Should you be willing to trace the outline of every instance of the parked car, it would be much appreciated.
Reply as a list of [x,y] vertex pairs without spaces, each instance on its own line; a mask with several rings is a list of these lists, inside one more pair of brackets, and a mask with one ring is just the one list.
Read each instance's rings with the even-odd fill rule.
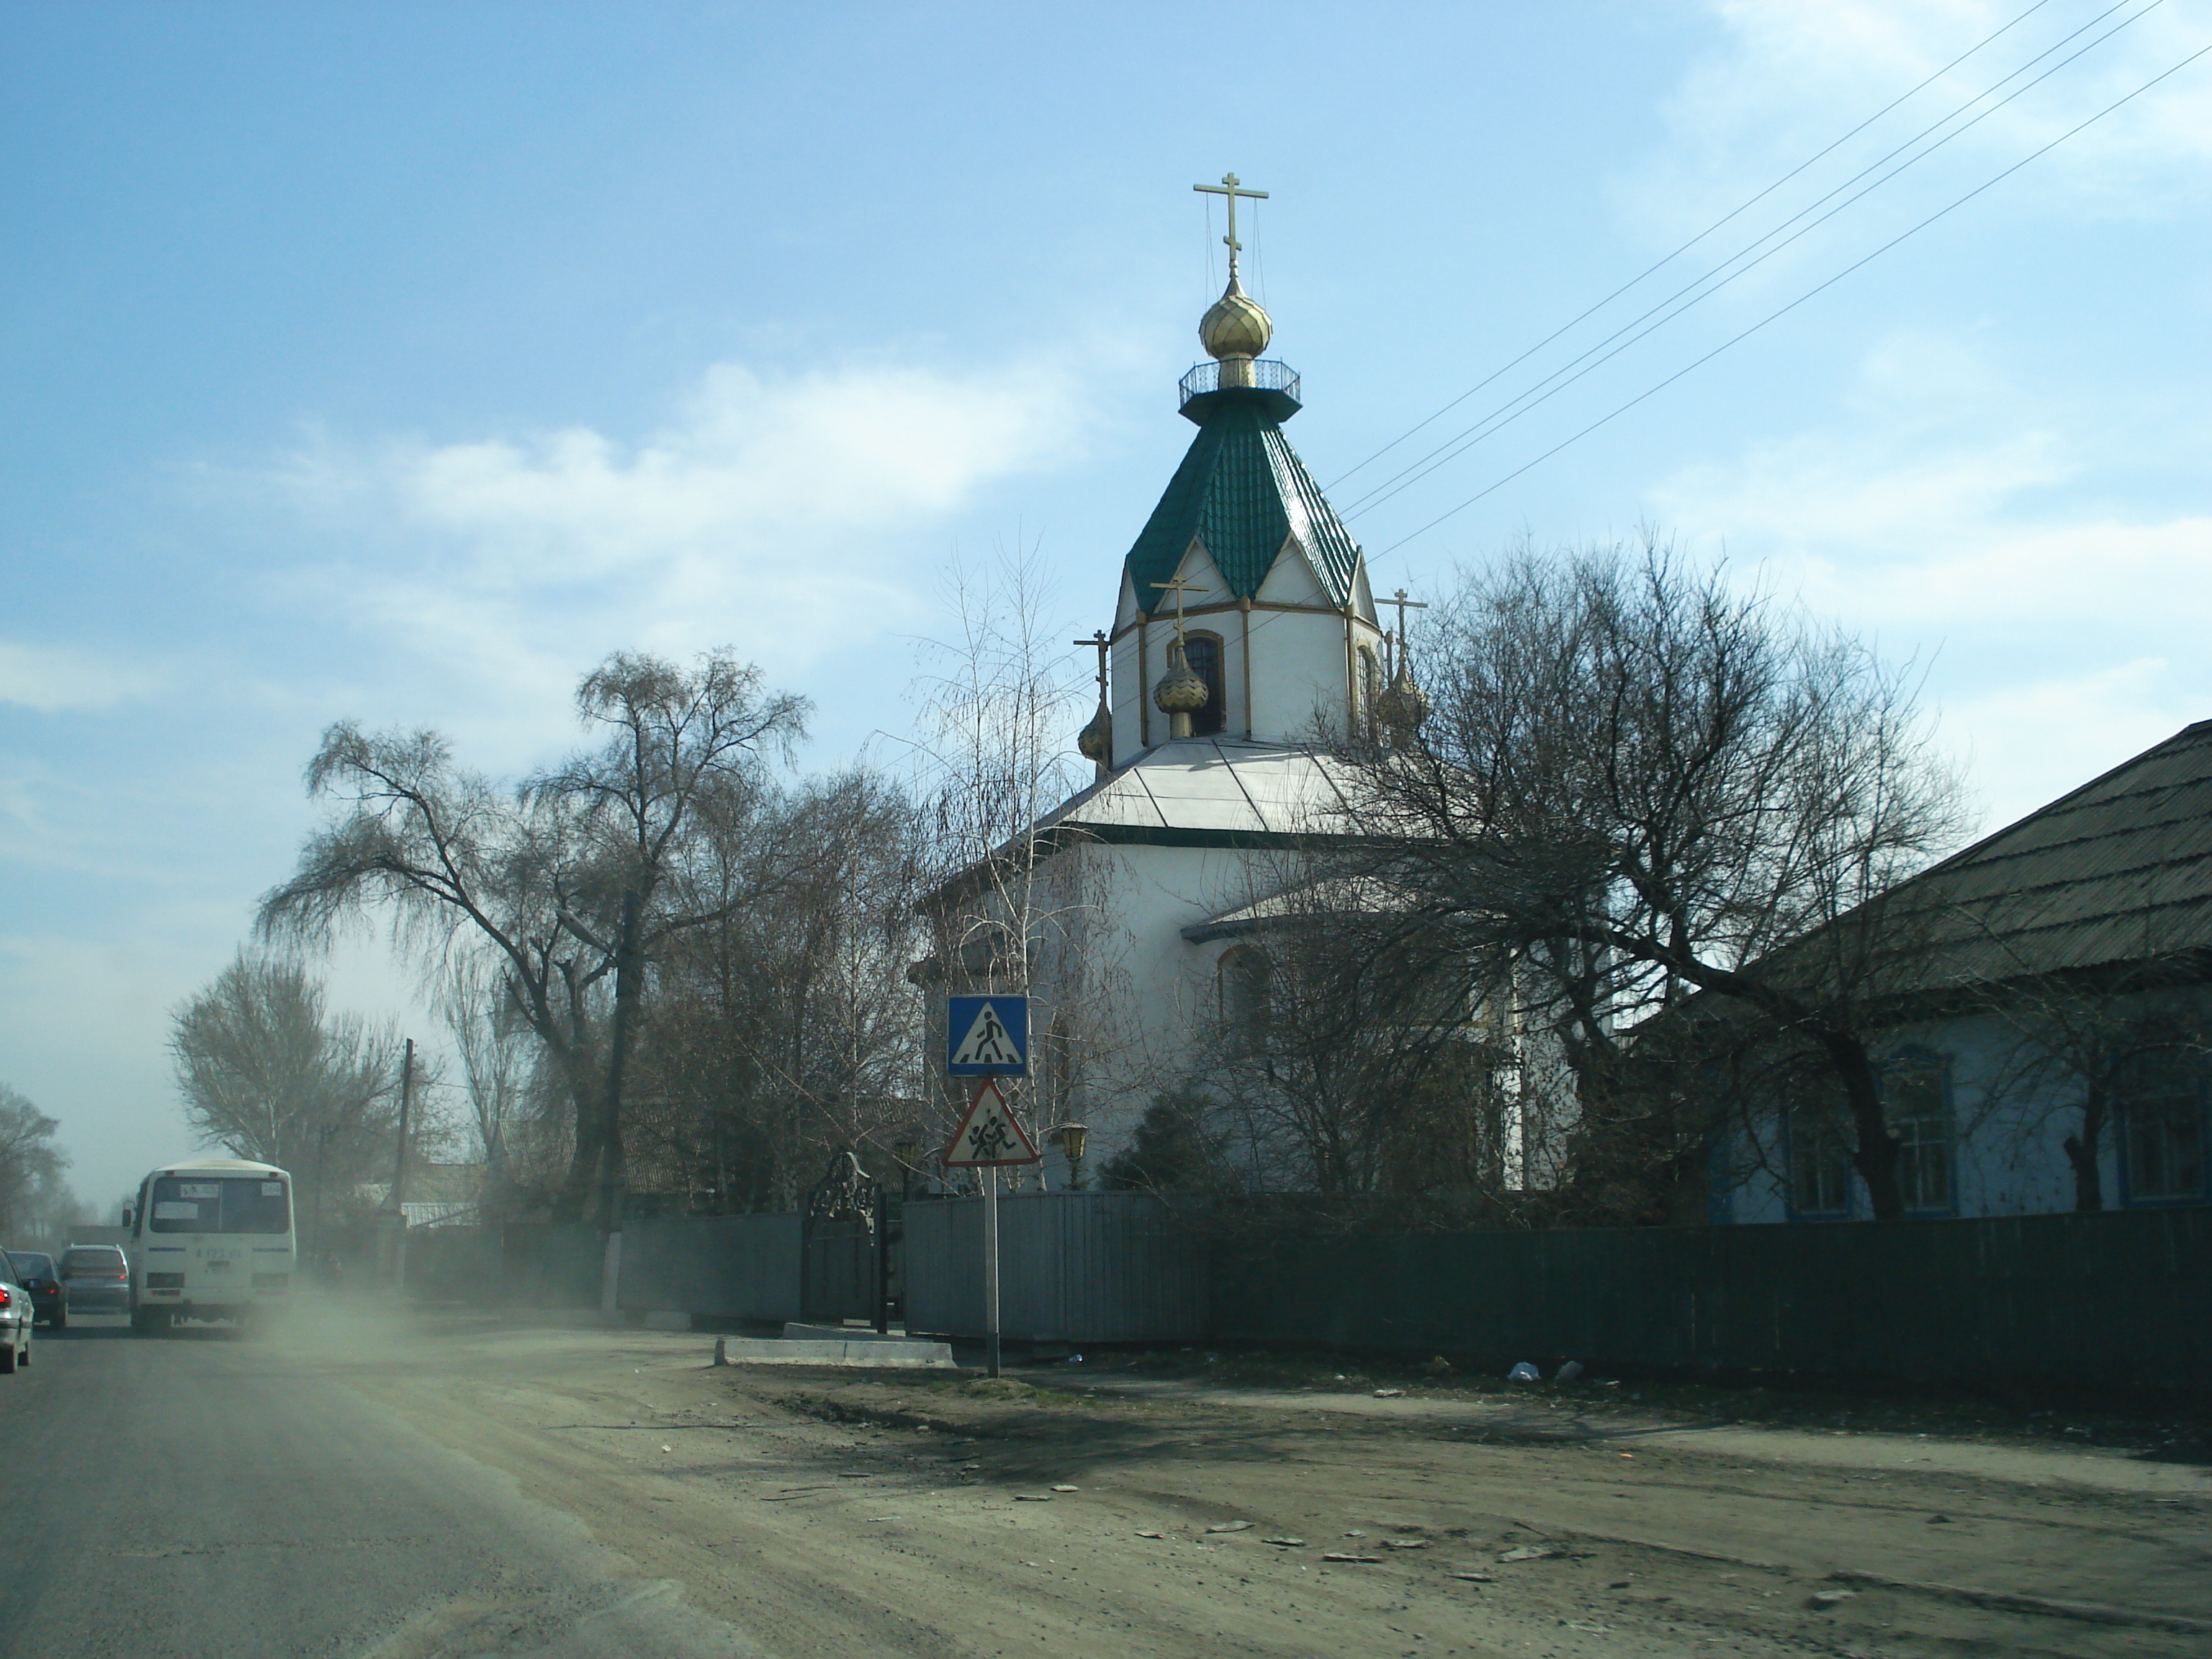
[[120,1247],[111,1245],[70,1245],[61,1257],[59,1274],[66,1311],[82,1313],[106,1312],[126,1313],[131,1311],[131,1285],[127,1258]]
[[55,1262],[52,1255],[40,1252],[10,1248],[5,1253],[14,1265],[15,1279],[30,1294],[37,1318],[56,1330],[67,1327],[66,1305]]
[[31,1362],[35,1311],[29,1292],[20,1284],[8,1253],[0,1250],[0,1375],[12,1374],[20,1365],[27,1365]]

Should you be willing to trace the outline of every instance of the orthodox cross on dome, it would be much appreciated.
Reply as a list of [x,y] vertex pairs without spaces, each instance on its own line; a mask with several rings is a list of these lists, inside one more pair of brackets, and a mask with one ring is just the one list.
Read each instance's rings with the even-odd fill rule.
[[1397,619],[1395,637],[1396,650],[1396,661],[1393,665],[1393,674],[1404,665],[1406,651],[1406,613],[1407,610],[1429,608],[1429,603],[1408,599],[1407,589],[1397,589],[1393,597],[1382,603],[1396,607]]
[[1193,584],[1179,574],[1171,580],[1157,583],[1156,586],[1162,592],[1172,592],[1176,594],[1176,641],[1180,646],[1185,636],[1184,605],[1186,593],[1206,593],[1211,590],[1201,585]]
[[1105,699],[1108,689],[1108,657],[1110,643],[1109,637],[1103,629],[1097,629],[1090,638],[1075,640],[1072,643],[1077,647],[1092,647],[1097,653],[1097,678],[1102,701]]
[[1224,196],[1227,205],[1227,233],[1223,240],[1230,252],[1230,274],[1232,283],[1237,280],[1241,245],[1237,237],[1236,201],[1240,198],[1256,200],[1268,198],[1268,191],[1242,189],[1239,179],[1232,173],[1224,174],[1219,185],[1199,184],[1193,186],[1194,191]]

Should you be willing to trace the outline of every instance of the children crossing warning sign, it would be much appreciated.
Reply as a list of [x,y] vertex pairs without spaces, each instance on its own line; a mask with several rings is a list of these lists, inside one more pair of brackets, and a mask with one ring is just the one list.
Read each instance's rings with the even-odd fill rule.
[[947,1024],[948,1073],[953,1076],[1027,1076],[1028,999],[1019,995],[950,997]]
[[996,1082],[988,1079],[980,1087],[943,1159],[948,1167],[993,1168],[1037,1163],[1042,1157],[1013,1114]]

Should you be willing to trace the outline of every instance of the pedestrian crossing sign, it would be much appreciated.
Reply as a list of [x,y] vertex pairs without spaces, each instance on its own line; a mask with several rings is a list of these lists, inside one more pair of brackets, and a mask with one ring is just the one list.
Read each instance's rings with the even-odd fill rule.
[[957,1077],[1028,1076],[1028,998],[1019,995],[951,996],[947,1024],[948,1073]]
[[995,1080],[987,1079],[981,1085],[943,1160],[948,1167],[1000,1167],[1038,1163],[1042,1157],[1012,1112]]

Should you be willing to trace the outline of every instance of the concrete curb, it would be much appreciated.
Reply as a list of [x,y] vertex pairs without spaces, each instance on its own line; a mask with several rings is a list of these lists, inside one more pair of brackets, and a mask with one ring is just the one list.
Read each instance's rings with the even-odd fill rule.
[[717,1365],[754,1364],[783,1364],[957,1370],[949,1344],[903,1339],[828,1340],[720,1337],[715,1340],[713,1363]]

